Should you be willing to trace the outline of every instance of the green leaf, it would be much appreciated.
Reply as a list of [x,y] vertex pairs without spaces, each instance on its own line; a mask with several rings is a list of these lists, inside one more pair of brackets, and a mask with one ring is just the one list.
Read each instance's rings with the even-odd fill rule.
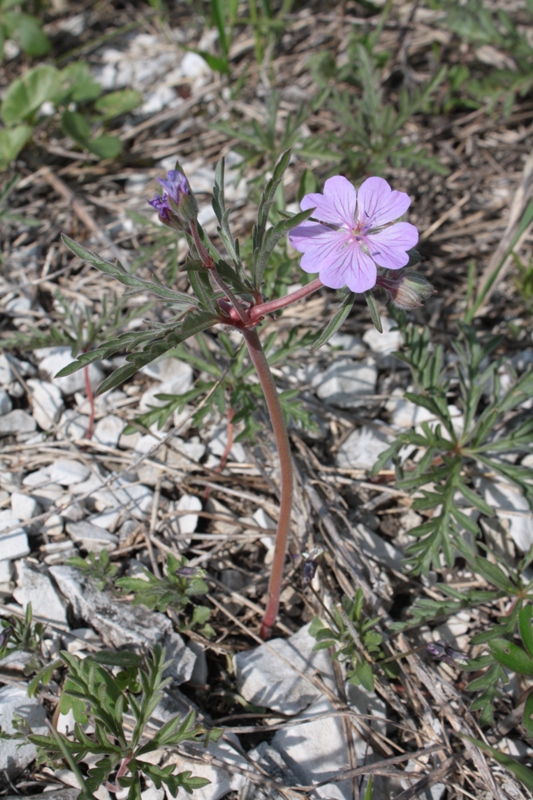
[[27,142],[31,137],[33,130],[31,126],[22,124],[11,128],[4,128],[0,129],[0,170],[6,169],[12,161],[16,158]]
[[109,135],[102,135],[96,138],[88,140],[85,145],[88,150],[102,159],[112,159],[118,156],[122,149],[122,142],[118,137]]
[[2,107],[2,118],[7,125],[28,120],[33,117],[45,101],[54,101],[61,92],[62,88],[60,74],[56,68],[50,65],[40,65],[29,71],[20,78],[13,81],[8,88]]
[[371,290],[364,292],[365,299],[367,303],[372,321],[375,327],[379,333],[383,333],[383,330],[377,304]]
[[283,236],[289,231],[309,218],[313,212],[312,210],[306,210],[298,213],[287,219],[282,219],[266,231],[260,246],[257,250],[254,250],[254,264],[253,269],[255,286],[259,289],[262,284],[264,270],[274,249]]
[[48,38],[41,29],[41,24],[38,18],[28,14],[8,11],[3,13],[0,21],[8,27],[9,35],[18,42],[23,50],[30,56],[43,56],[50,50],[51,44]]
[[533,736],[533,693],[530,692],[526,700],[523,717],[523,724],[529,736]]
[[64,130],[70,137],[80,144],[85,147],[90,135],[90,127],[83,114],[65,109],[61,118],[61,123]]
[[474,564],[477,571],[489,582],[500,589],[508,593],[512,593],[514,588],[512,583],[501,568],[484,558],[477,556]]
[[101,113],[105,119],[110,119],[126,113],[139,106],[143,100],[143,96],[141,92],[133,89],[127,89],[109,93],[101,97],[96,101],[94,106],[97,112]]
[[533,659],[528,656],[525,651],[515,644],[505,639],[497,638],[490,642],[489,649],[496,661],[505,667],[523,675],[533,675]]
[[510,756],[504,754],[492,747],[479,740],[464,734],[457,734],[462,738],[466,739],[483,751],[492,756],[496,761],[504,766],[518,778],[529,790],[533,791],[533,771]]
[[203,58],[210,68],[220,73],[220,74],[229,75],[229,63],[227,59],[218,57],[206,51],[192,49],[192,52],[195,52]]
[[533,612],[533,606],[527,605],[519,611],[519,628],[521,637],[525,647],[531,657],[533,658],[533,628],[532,624]]
[[312,350],[316,350],[329,340],[341,326],[349,314],[353,306],[355,299],[355,293],[349,292],[344,299],[342,304],[333,317],[327,324],[311,347]]
[[69,86],[67,96],[70,100],[76,103],[84,103],[95,99],[101,94],[102,90],[101,84],[94,80],[87,62],[81,61],[74,61],[66,66],[61,72],[62,78],[67,81]]

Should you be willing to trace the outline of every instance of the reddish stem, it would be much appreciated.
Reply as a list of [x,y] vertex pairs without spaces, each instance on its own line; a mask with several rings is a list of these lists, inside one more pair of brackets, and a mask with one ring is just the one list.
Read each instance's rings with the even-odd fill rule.
[[85,437],[86,439],[91,440],[92,438],[94,425],[95,411],[94,395],[93,394],[90,382],[89,369],[88,365],[84,367],[84,374],[86,393],[90,408],[89,422]]
[[258,323],[259,319],[267,314],[285,307],[298,301],[321,288],[323,284],[319,278],[317,278],[305,286],[281,298],[257,305],[248,311],[248,316],[252,324]]
[[268,590],[268,600],[260,632],[261,639],[265,640],[269,638],[276,619],[279,603],[287,543],[290,530],[293,487],[293,478],[291,452],[287,429],[280,401],[270,369],[257,332],[253,327],[242,331],[253,363],[260,381],[268,408],[279,456],[281,472],[280,505],[274,553]]
[[[227,443],[220,459],[219,464],[215,467],[214,471],[219,473],[224,469],[230,452],[233,445],[233,441],[234,427],[233,423],[234,409],[229,406],[227,417]],[[211,491],[211,487],[206,487],[204,494],[204,500],[208,499]]]

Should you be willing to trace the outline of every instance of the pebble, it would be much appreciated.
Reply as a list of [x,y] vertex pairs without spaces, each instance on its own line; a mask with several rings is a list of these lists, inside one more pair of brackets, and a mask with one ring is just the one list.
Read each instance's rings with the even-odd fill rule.
[[[13,588],[12,578],[13,576],[13,565],[11,561],[7,560],[0,560],[0,595],[11,595]],[[1,545],[1,537],[0,539],[0,547]]]
[[10,364],[9,360],[5,354],[0,354],[0,386],[7,386],[13,381],[14,377]]
[[189,534],[195,532],[198,522],[198,513],[192,513],[173,517],[174,512],[182,512],[186,511],[197,512],[202,510],[202,501],[196,496],[188,494],[183,494],[177,503],[169,503],[170,523],[172,531],[177,534]]
[[116,448],[121,435],[126,423],[118,416],[111,414],[98,421],[95,426],[93,436],[93,441],[112,448]]
[[363,340],[374,353],[380,356],[390,356],[402,346],[402,336],[395,321],[387,317],[381,317],[383,332],[382,334],[373,326],[366,331],[363,336]]
[[89,417],[73,409],[67,409],[61,416],[59,423],[59,427],[61,431],[68,439],[73,440],[83,439],[86,436],[89,424]]
[[401,564],[403,556],[401,551],[365,525],[359,524],[351,527],[353,537],[357,544],[359,551],[379,564],[385,565],[392,569],[401,571]]
[[98,591],[90,579],[71,567],[62,565],[50,567],[50,571],[63,595],[70,604],[75,617],[88,623],[101,635],[106,646],[121,647],[128,645],[151,647],[158,642],[166,649],[166,657],[171,662],[165,673],[180,683],[190,680],[196,656],[186,647],[181,636],[173,631],[171,621],[163,614],[150,611],[142,606],[134,606],[116,601],[109,593]]
[[322,376],[319,383],[315,384],[317,394],[320,399],[338,407],[348,409],[357,408],[371,403],[371,396],[375,394],[377,381],[377,368],[372,359],[368,359],[364,362],[356,362],[349,359],[339,359],[332,364]]
[[111,508],[115,509],[119,506],[128,511],[134,517],[141,520],[145,518],[151,508],[153,500],[153,494],[152,490],[141,484],[131,483],[123,477],[118,477],[110,486],[104,489],[96,489],[93,493],[93,497],[95,501],[96,509],[101,512]]
[[[271,709],[290,716],[300,712],[321,695],[319,689],[304,676],[319,672],[326,684],[334,688],[333,674],[330,656],[326,650],[313,651],[316,641],[309,633],[309,623],[287,640],[281,639],[274,639],[255,649],[238,653],[234,657],[234,661],[238,691],[248,702]],[[291,663],[305,675],[300,675],[292,668]],[[276,653],[280,654],[285,660],[278,658]]]
[[97,515],[92,516],[87,521],[91,523],[94,526],[99,527],[111,532],[115,531],[119,524],[122,514],[121,510],[110,510]]
[[89,552],[100,552],[104,549],[111,550],[115,549],[118,544],[118,537],[101,527],[97,526],[85,521],[78,522],[67,522],[66,527],[67,532],[75,542],[79,542],[83,548]]
[[[58,346],[60,347],[40,348],[35,353],[40,362],[39,366],[41,371],[59,388],[64,396],[73,395],[76,391],[86,393],[85,378],[85,370],[81,369],[67,376],[60,378],[55,377],[60,370],[72,363],[74,359],[70,346]],[[97,364],[93,363],[88,366],[90,386],[95,389],[104,378],[104,373]]]
[[[21,528],[17,528],[9,533],[2,533],[2,531],[20,524],[20,520],[11,516],[12,511],[4,511],[0,513],[0,552],[1,560],[14,560],[29,555],[30,551],[26,532]],[[2,516],[7,513],[10,516]]]
[[0,415],[4,415],[12,411],[13,405],[10,396],[6,390],[2,389],[0,392]]
[[[11,685],[0,688],[0,726],[8,733],[14,733],[13,718],[14,714],[21,716],[31,728],[34,734],[43,735],[50,734],[46,725],[46,712],[37,699],[28,697],[25,688]],[[37,749],[34,744],[25,744],[21,746],[19,741],[6,739],[2,741],[0,749],[0,774],[6,773],[11,779],[36,759]]]
[[84,464],[77,461],[65,459],[58,459],[50,465],[49,469],[50,479],[54,482],[66,487],[86,480],[90,474],[90,468]]
[[381,454],[391,443],[388,437],[372,426],[365,426],[352,432],[339,448],[336,459],[337,467],[347,469],[358,469],[371,470],[377,459]]
[[[212,428],[208,446],[211,453],[217,456],[222,456],[225,451],[227,444],[227,426],[225,424]],[[239,442],[233,442],[228,459],[240,463],[246,462],[246,454],[243,445]]]
[[[263,741],[255,748],[248,752],[248,757],[259,765],[271,779],[279,781],[283,785],[296,785],[298,782],[295,776],[284,761],[280,753],[265,741]],[[269,787],[262,787],[258,785],[256,781],[248,780],[239,797],[239,800],[286,800],[286,794],[282,794]]]
[[30,601],[34,610],[39,616],[55,624],[67,625],[67,618],[64,603],[59,597],[48,575],[43,571],[31,565],[26,559],[22,559],[16,564],[18,574],[17,585],[13,592],[14,599],[24,608]]
[[0,417],[0,436],[16,435],[32,433],[36,430],[37,426],[36,420],[28,413],[20,409],[15,409]]
[[28,379],[27,384],[30,391],[30,398],[33,416],[39,427],[44,430],[50,429],[59,419],[64,408],[63,400],[60,389],[52,383],[35,379]]
[[164,764],[175,764],[175,772],[192,771],[194,776],[208,779],[210,784],[194,790],[194,800],[220,800],[225,797],[231,792],[237,792],[246,784],[246,778],[239,770],[249,770],[249,765],[246,759],[239,753],[240,747],[237,737],[230,733],[218,742],[211,742],[205,750],[202,747],[202,753],[206,753],[207,758],[212,757],[228,765],[227,771],[218,765],[216,765],[197,760],[191,761],[186,754],[181,754],[175,751],[171,752]]
[[28,495],[17,492],[13,492],[11,496],[11,507],[14,517],[18,518],[23,521],[27,521],[38,515],[41,511],[39,504],[34,498]]
[[533,514],[526,499],[516,485],[503,480],[493,481],[481,477],[476,483],[478,490],[487,503],[495,510],[498,518],[508,530],[515,544],[523,554],[527,552],[533,543]]

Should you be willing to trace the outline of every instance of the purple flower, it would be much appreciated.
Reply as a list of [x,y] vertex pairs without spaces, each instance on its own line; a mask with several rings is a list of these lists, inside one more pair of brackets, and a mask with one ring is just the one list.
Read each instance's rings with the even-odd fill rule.
[[181,230],[191,221],[196,220],[198,210],[196,201],[190,190],[189,184],[183,173],[178,170],[170,170],[167,174],[167,179],[156,178],[165,190],[161,196],[157,195],[148,203],[157,210],[161,222],[171,227]]
[[407,193],[392,190],[384,179],[376,177],[367,178],[357,191],[344,176],[335,176],[325,182],[323,195],[318,193],[305,195],[301,203],[301,210],[315,209],[312,217],[290,231],[289,238],[293,247],[303,254],[300,265],[308,273],[319,273],[320,279],[325,286],[336,289],[346,286],[352,291],[362,293],[376,285],[377,266],[391,270],[400,269],[409,263],[408,251],[418,243],[418,232],[415,226],[409,223],[395,221],[405,213],[411,202]]

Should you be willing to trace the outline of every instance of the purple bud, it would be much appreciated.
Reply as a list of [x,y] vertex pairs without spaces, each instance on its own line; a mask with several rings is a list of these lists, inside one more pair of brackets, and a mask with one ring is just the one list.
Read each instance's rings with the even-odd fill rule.
[[406,310],[411,310],[422,306],[424,300],[425,300],[435,293],[433,286],[424,278],[415,271],[411,270],[403,270],[397,275],[390,277],[378,276],[376,282],[388,295],[390,301],[398,308]]
[[170,170],[167,174],[167,179],[156,179],[165,190],[161,196],[157,195],[148,203],[157,210],[161,222],[169,227],[179,230],[188,229],[189,223],[196,220],[198,211],[197,204],[188,182],[184,174],[178,170]]

